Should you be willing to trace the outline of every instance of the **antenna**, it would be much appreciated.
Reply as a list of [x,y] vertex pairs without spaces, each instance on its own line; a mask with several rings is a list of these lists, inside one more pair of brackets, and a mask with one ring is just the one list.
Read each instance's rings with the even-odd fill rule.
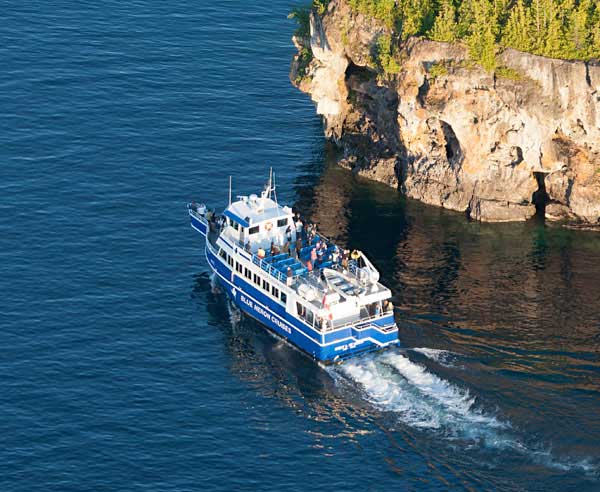
[[230,174],[229,179],[229,206],[231,206],[232,188],[232,177]]
[[269,178],[269,182],[268,186],[269,192],[269,197],[270,197],[272,190],[272,175],[273,177],[272,167],[270,167]]
[[272,188],[275,203],[277,203],[276,187],[275,180],[275,173],[272,173],[272,179],[273,183]]

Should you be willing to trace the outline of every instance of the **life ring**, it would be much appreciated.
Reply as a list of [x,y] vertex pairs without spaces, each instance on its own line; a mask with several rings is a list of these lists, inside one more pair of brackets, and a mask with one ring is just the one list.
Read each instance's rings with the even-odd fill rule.
[[265,225],[265,230],[267,231],[271,231],[271,230],[273,226],[272,222],[267,222]]

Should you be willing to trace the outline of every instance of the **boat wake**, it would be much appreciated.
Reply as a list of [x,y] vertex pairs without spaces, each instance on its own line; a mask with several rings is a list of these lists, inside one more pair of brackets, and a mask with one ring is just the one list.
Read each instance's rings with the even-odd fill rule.
[[483,448],[507,451],[527,457],[535,462],[554,469],[567,470],[577,469],[592,473],[596,468],[587,461],[557,460],[549,450],[536,449],[523,443],[512,429],[510,422],[500,418],[493,411],[485,410],[470,391],[435,375],[422,365],[412,362],[405,354],[392,351],[350,360],[331,369],[335,380],[341,383],[356,385],[370,403],[383,412],[388,412],[404,424],[433,432],[451,442],[459,441],[468,448]]
[[419,348],[415,348],[409,349],[415,352],[419,353],[431,360],[440,364],[446,367],[457,367],[455,363],[456,359],[459,354],[446,350],[421,347]]

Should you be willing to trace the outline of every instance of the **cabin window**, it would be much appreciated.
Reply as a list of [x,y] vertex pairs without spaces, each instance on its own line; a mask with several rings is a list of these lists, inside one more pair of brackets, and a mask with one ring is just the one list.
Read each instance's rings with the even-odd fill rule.
[[240,273],[242,273],[243,269],[242,264],[238,262],[236,262],[236,270]]
[[312,325],[314,321],[314,316],[312,311],[310,310],[306,310],[306,315],[305,317],[308,324]]
[[244,273],[246,278],[251,279],[252,273],[251,275],[251,271],[247,268],[246,267]]
[[250,227],[248,231],[249,233],[249,235],[251,235],[255,234],[259,232],[259,226],[252,226],[254,227]]
[[269,283],[265,280],[263,280],[263,289],[267,291],[268,292],[270,287]]
[[224,259],[227,260],[227,253],[222,249],[220,249],[219,252],[219,256]]
[[279,290],[274,286],[272,286],[272,295],[277,298],[279,297]]
[[283,292],[281,292],[281,300],[284,305],[287,303],[287,295]]
[[288,223],[288,218],[284,218],[277,221],[277,227],[283,227],[287,225]]
[[254,283],[259,286],[260,286],[261,280],[258,274],[254,274]]
[[227,257],[227,261],[229,265],[233,268],[234,264],[234,261],[232,257],[228,255]]

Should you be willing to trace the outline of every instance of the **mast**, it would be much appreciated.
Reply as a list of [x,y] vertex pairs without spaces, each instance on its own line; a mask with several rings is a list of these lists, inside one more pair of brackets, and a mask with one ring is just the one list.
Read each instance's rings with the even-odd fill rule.
[[229,179],[229,206],[231,206],[232,188],[232,177],[230,174]]

